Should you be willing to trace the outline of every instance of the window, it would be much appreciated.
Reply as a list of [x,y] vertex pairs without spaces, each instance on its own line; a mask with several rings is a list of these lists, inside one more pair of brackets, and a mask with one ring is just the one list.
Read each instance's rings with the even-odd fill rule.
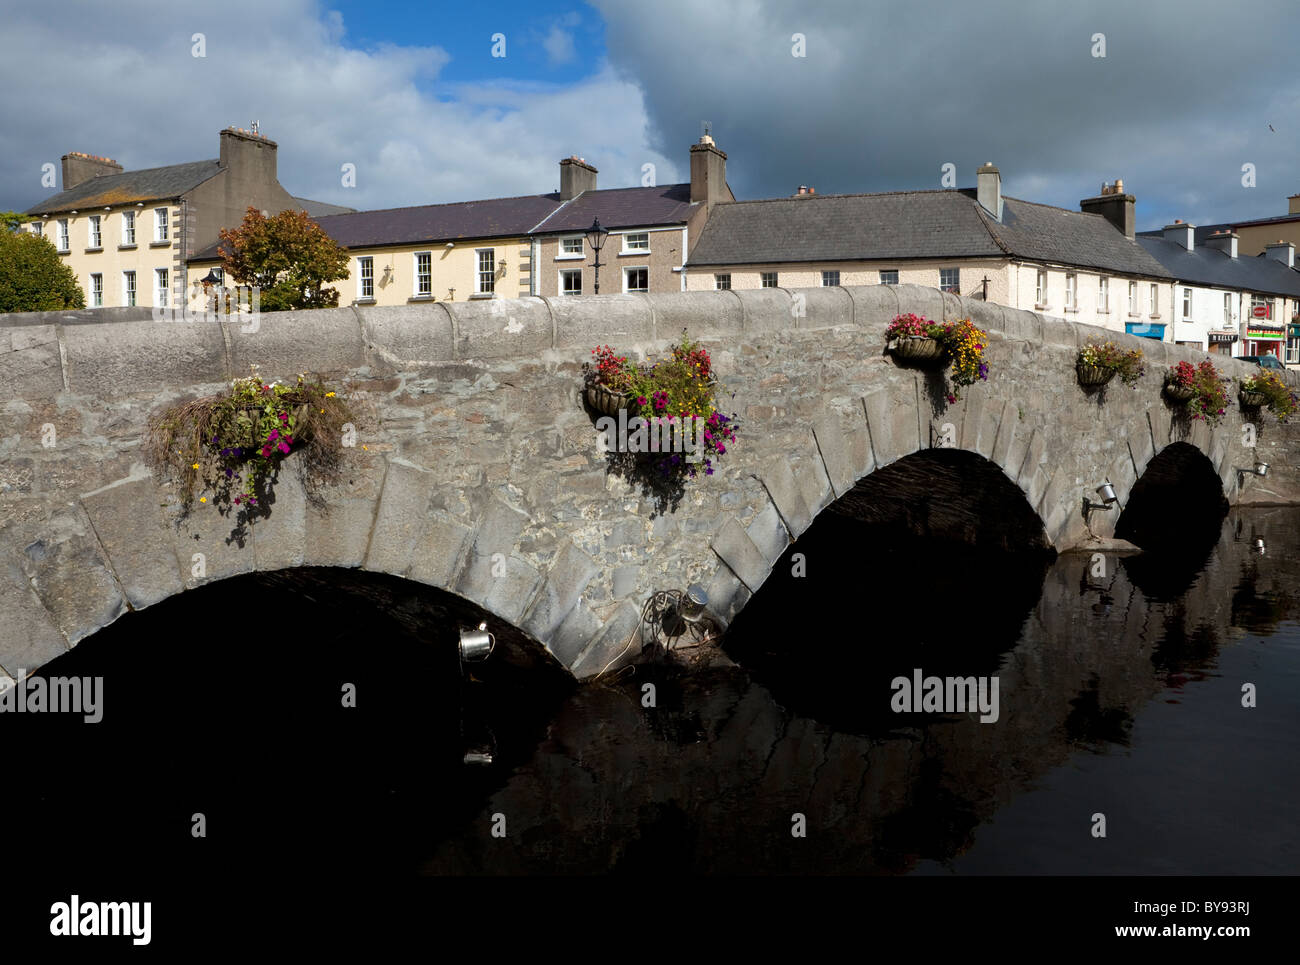
[[880,284],[885,285],[895,285],[899,284],[899,274],[897,270],[880,270]]
[[123,221],[122,226],[122,245],[133,246],[136,244],[135,224],[135,211],[124,211],[122,217]]
[[88,239],[90,248],[98,248],[102,247],[101,240],[101,216],[97,215],[91,215],[88,220]]
[[723,273],[721,274],[715,274],[715,290],[731,290],[731,277],[730,273]]
[[495,249],[479,249],[478,253],[477,294],[490,294],[495,292]]
[[649,251],[649,237],[648,232],[637,232],[623,235],[623,252],[636,252],[641,253]]
[[1040,269],[1036,273],[1037,276],[1035,301],[1036,307],[1043,307],[1046,305],[1047,289],[1047,274],[1046,270]]
[[99,273],[90,274],[91,303],[91,307],[102,307],[103,303],[103,276]]
[[373,256],[368,256],[358,257],[359,275],[359,299],[373,299],[374,295]]
[[33,234],[39,237],[43,237],[43,221],[36,221],[31,223],[30,228]]
[[821,272],[821,281],[823,287],[834,287],[840,285],[840,272],[837,270]]
[[1130,315],[1137,315],[1139,312],[1138,306],[1137,283],[1130,280],[1128,287],[1128,311]]
[[1069,311],[1077,311],[1077,273],[1069,272],[1066,276],[1065,309]]
[[1271,301],[1260,295],[1252,295],[1251,298],[1252,317],[1256,317],[1255,308],[1263,307],[1265,311],[1262,317],[1268,319],[1272,318],[1271,306]]
[[58,250],[63,253],[68,252],[70,247],[69,242],[69,223],[67,219],[60,219],[57,224]]
[[416,252],[415,257],[415,282],[414,295],[419,296],[431,296],[431,252]]
[[568,256],[585,257],[585,237],[580,235],[576,236],[562,238],[560,251],[562,256]]
[[1182,297],[1182,316],[1185,321],[1192,318],[1192,308],[1193,300],[1192,289],[1189,287],[1184,287]]
[[1286,349],[1286,363],[1291,364],[1300,364],[1300,338],[1288,338]]
[[154,242],[164,242],[169,240],[168,213],[166,207],[154,210],[155,218]]
[[960,271],[957,267],[948,269],[939,269],[940,283],[939,287],[943,291],[958,294],[960,293]]
[[761,287],[766,288],[774,288],[778,287],[778,272],[761,272]]
[[560,291],[561,295],[582,295],[582,271],[579,269],[560,271]]
[[136,306],[136,271],[127,271],[123,273],[123,301],[126,306]]
[[644,267],[624,269],[624,291],[629,293],[634,292],[648,292],[648,268]]
[[1224,293],[1223,310],[1224,310],[1223,319],[1225,328],[1230,325],[1232,320],[1231,311],[1231,293]]
[[155,289],[154,304],[158,307],[166,307],[168,304],[168,269],[165,268],[155,269]]
[[1109,312],[1108,293],[1109,287],[1108,282],[1108,278],[1102,276],[1099,280],[1097,312]]
[[1159,313],[1159,300],[1158,296],[1159,288],[1157,284],[1154,283],[1150,285],[1150,308],[1152,317],[1158,317]]

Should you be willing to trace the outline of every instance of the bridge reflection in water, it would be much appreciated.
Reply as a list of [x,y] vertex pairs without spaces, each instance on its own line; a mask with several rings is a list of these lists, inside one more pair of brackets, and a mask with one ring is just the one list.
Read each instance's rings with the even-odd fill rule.
[[[576,687],[533,657],[527,639],[505,640],[504,658],[462,677],[450,628],[476,623],[478,610],[445,594],[372,575],[325,569],[231,579],[128,616],[41,671],[49,675],[108,674],[104,724],[31,716],[0,719],[7,746],[23,746],[29,771],[4,797],[5,816],[28,830],[18,849],[53,849],[70,867],[157,860],[182,877],[247,869],[524,873],[629,871],[898,873],[912,871],[1171,872],[1287,872],[1296,866],[1287,803],[1297,799],[1300,721],[1299,510],[1205,508],[1195,518],[1211,533],[1190,573],[1171,565],[1188,554],[1127,556],[1009,552],[995,534],[1034,525],[1005,490],[954,454],[929,456],[930,508],[899,504],[911,462],[843,500],[794,545],[729,631],[725,650],[734,663],[689,675],[648,665],[615,683]],[[997,675],[1001,710],[996,724],[969,714],[893,714],[890,679],[917,669],[928,675]],[[196,811],[223,835],[200,859],[176,841]],[[971,514],[947,488],[958,483],[981,492],[982,515]],[[490,747],[493,764],[465,765],[469,746]],[[1089,836],[1092,813],[1107,813],[1107,841]],[[1242,683],[1258,685],[1260,707],[1241,708]],[[341,707],[340,688],[357,684],[357,707]],[[792,837],[792,815],[806,817],[807,837]],[[505,838],[491,836],[495,815],[504,816]],[[655,707],[644,707],[645,683],[654,684]],[[133,766],[130,781],[120,779],[124,752]],[[75,769],[58,751],[76,746]]]

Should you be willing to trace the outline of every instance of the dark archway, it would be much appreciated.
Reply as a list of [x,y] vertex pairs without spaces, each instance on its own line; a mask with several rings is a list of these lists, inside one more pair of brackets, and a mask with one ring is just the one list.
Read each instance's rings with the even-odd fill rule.
[[921,670],[927,675],[992,675],[1019,638],[1025,620],[1040,599],[1044,574],[1053,556],[1040,521],[1020,491],[997,466],[970,452],[936,449],[919,452],[872,473],[830,506],[779,560],[764,585],[731,624],[725,644],[729,655],[752,673],[784,705],[837,729],[879,735],[914,721],[889,709],[890,680]]
[[[545,737],[545,724],[572,688],[572,679],[524,634],[461,597],[419,583],[358,570],[305,568],[219,580],[123,617],[38,671],[41,677],[102,677],[103,721],[92,725],[71,714],[2,714],[0,741],[24,749],[25,779],[6,788],[5,812],[22,816],[19,863],[56,865],[73,878],[139,873],[141,880],[243,880],[262,873],[304,875],[412,872],[414,860],[472,817]],[[496,654],[464,675],[457,655],[458,629],[486,620],[499,639]],[[197,842],[189,834],[195,812],[206,818],[209,839]],[[494,756],[492,764],[465,763],[466,751],[486,749]],[[355,707],[343,706],[345,684],[355,686]]]

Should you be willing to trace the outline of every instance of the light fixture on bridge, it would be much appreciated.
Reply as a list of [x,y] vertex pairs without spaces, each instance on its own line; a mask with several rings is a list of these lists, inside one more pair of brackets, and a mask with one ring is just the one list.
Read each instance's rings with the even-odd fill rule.
[[495,638],[487,629],[487,622],[481,622],[476,630],[461,630],[459,644],[459,652],[460,660],[464,663],[482,662],[490,656],[495,647]]
[[1266,551],[1265,540],[1261,537],[1257,537],[1253,542],[1253,548],[1259,555],[1264,555]]
[[1254,470],[1255,474],[1261,477],[1266,476],[1269,464],[1265,462],[1257,462]]
[[[655,591],[643,606],[640,632],[644,648],[653,654],[666,653],[679,647],[691,648],[713,641],[721,635],[721,628],[707,612],[709,597],[703,586],[695,582],[683,590]],[[681,643],[683,637],[689,638],[688,642]],[[611,661],[602,672],[615,662]]]
[[1108,481],[1096,488],[1096,492],[1102,500],[1105,508],[1108,508],[1117,502],[1118,498],[1112,485]]
[[1253,469],[1236,468],[1239,488],[1242,483],[1245,476],[1253,474],[1260,477],[1265,477],[1269,467],[1268,463],[1257,460]]

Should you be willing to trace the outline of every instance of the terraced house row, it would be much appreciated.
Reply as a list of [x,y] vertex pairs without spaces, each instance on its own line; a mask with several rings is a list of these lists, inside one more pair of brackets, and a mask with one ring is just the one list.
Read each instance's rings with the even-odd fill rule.
[[707,134],[689,148],[690,182],[650,187],[597,188],[597,169],[580,156],[560,160],[558,190],[543,194],[365,211],[294,198],[276,180],[276,144],[255,131],[222,130],[219,159],[128,173],[107,159],[74,154],[64,157],[64,191],[30,208],[31,228],[50,236],[82,282],[90,305],[171,305],[183,298],[198,307],[204,277],[221,277],[218,231],[238,224],[249,205],[271,212],[300,207],[349,252],[349,278],[339,283],[341,303],[395,305],[444,300],[530,296],[579,296],[597,291],[596,258],[586,235],[596,222],[609,233],[599,256],[601,294],[711,289],[914,283],[1223,354],[1275,355],[1290,366],[1300,366],[1300,276],[1293,253],[1300,236],[1300,195],[1292,196],[1287,217],[1198,229],[1180,220],[1156,232],[1135,232],[1136,200],[1117,179],[1071,210],[1002,195],[1000,170],[990,163],[977,169],[974,188],[823,196],[805,185],[788,197],[737,202],[726,181],[727,156]]

